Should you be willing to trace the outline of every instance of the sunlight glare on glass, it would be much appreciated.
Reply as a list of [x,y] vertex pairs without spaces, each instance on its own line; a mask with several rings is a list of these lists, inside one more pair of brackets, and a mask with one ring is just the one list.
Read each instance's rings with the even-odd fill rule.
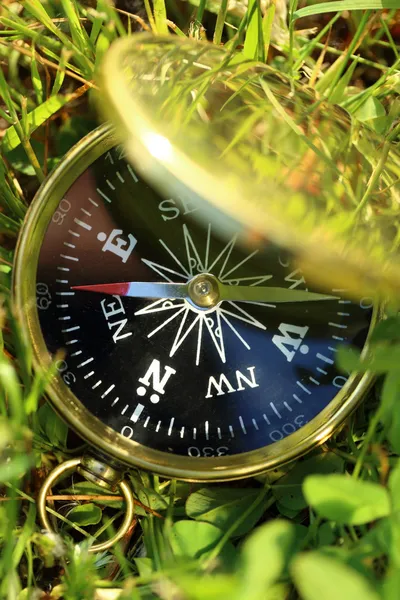
[[151,155],[160,160],[168,162],[172,159],[172,148],[171,144],[168,139],[161,135],[149,132],[144,135],[144,143],[146,144],[147,148]]

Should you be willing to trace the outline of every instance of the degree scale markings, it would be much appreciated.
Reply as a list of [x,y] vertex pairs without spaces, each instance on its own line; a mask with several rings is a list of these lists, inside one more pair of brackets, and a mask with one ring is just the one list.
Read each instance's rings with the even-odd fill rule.
[[[204,336],[210,335],[212,345],[223,363],[230,342],[224,342],[221,338],[227,337],[235,340],[247,350],[252,350],[251,346],[256,347],[251,336],[246,340],[247,325],[262,330],[266,329],[263,316],[257,322],[252,313],[245,310],[246,307],[238,302],[227,302],[222,309],[217,310],[220,314],[218,319],[213,314],[213,323],[206,323],[204,318],[196,318],[194,324],[189,319],[190,314],[189,309],[184,308],[184,304],[176,301],[168,303],[157,300],[156,302],[148,303],[146,307],[141,309],[143,315],[151,313],[159,313],[163,318],[163,322],[159,321],[157,328],[153,325],[149,335],[154,337],[166,327],[165,317],[169,318],[173,317],[171,324],[175,320],[176,326],[175,331],[168,340],[170,357],[174,356],[180,349],[185,347],[187,338],[195,337],[194,361],[196,365],[201,364],[203,358],[202,353],[202,340]],[[239,285],[244,282],[248,286],[261,286],[273,276],[263,275],[258,277],[242,277],[234,279],[235,271],[242,266],[250,263],[258,251],[253,251],[244,258],[242,254],[236,265],[232,267],[232,254],[236,241],[234,237],[220,250],[216,260],[213,254],[213,240],[211,236],[211,226],[209,224],[205,241],[205,253],[200,253],[194,244],[192,237],[188,229],[184,239],[186,246],[186,260],[180,253],[176,252],[174,244],[169,248],[163,247],[164,251],[172,250],[167,254],[172,260],[176,270],[169,269],[161,264],[150,261],[151,255],[147,260],[143,259],[142,262],[151,268],[155,272],[160,274],[162,278],[168,281],[187,281],[187,272],[196,273],[196,266],[201,265],[204,269],[211,266],[225,283]],[[255,412],[254,417],[243,412],[241,416],[232,417],[235,428],[234,432],[232,425],[224,424],[221,429],[214,420],[204,421],[204,416],[199,421],[198,432],[196,429],[178,422],[174,427],[175,420],[180,418],[167,415],[162,430],[169,436],[184,438],[187,428],[189,436],[193,428],[193,438],[204,436],[206,440],[216,438],[220,439],[230,434],[232,440],[238,432],[247,435],[250,439],[250,434],[254,435],[254,431],[262,430],[262,424],[270,426],[275,419],[275,415],[279,419],[288,419],[289,415],[282,410],[284,409],[290,413],[294,410],[287,401],[281,402],[270,403],[272,415],[268,413],[271,419],[264,413],[259,415]],[[161,430],[161,420],[155,419],[149,415],[142,416],[142,412],[150,407],[143,399],[143,404],[139,403],[126,405],[120,414],[128,413],[125,418],[135,422],[140,420],[143,427],[157,432]],[[104,379],[102,390],[98,390],[99,395],[103,398],[109,395],[107,402],[108,406],[117,404],[120,397],[114,398],[116,391],[114,384],[107,386],[110,382]],[[115,179],[103,179],[103,188],[115,191],[119,180],[122,184],[125,180],[119,171],[114,174]],[[74,255],[75,245],[65,241],[65,254],[61,255],[62,259],[76,262],[80,261]],[[316,349],[312,356],[329,364],[329,354],[323,345],[320,349],[322,353],[317,356]],[[93,358],[85,352],[80,359],[78,368],[88,365],[93,366]],[[75,220],[77,230],[82,234],[82,228],[89,232],[92,228],[84,219],[80,223]],[[100,388],[101,380],[97,380],[99,373],[92,371],[88,374],[95,383],[91,388],[95,389]],[[289,401],[295,407],[303,401],[294,393]],[[255,302],[251,304],[269,308],[276,308],[276,305],[268,305],[262,302]],[[307,380],[318,386],[322,383],[310,375]],[[65,317],[60,317],[59,321],[71,321],[70,315],[64,313]],[[297,382],[298,386],[305,388],[307,395],[312,393],[306,388],[307,382],[305,380],[305,385]],[[67,334],[80,326],[73,325],[73,327],[62,331]],[[350,313],[337,312],[338,317],[342,318],[350,315]],[[74,231],[69,234],[76,237],[75,241],[79,241],[79,233]],[[339,323],[329,323],[329,325],[338,328],[341,319],[338,318]],[[322,369],[314,366],[322,375],[328,373]],[[90,218],[90,213],[81,208],[83,214]],[[100,206],[91,199],[88,199],[93,206]],[[68,283],[68,280],[57,280],[57,283]],[[69,306],[59,304],[58,308],[69,308]],[[338,300],[342,304],[348,304],[351,302]],[[70,340],[70,343],[78,344],[78,340]],[[330,318],[336,321],[333,311]],[[80,374],[81,378],[86,371],[82,369]],[[111,202],[110,198],[105,199],[103,195],[103,200]],[[332,347],[328,347],[331,352],[336,350]],[[60,267],[60,270],[67,270],[67,267]],[[82,353],[81,349],[74,354]],[[132,417],[128,416],[133,409]],[[183,348],[182,355],[187,351]],[[97,191],[101,194],[102,190],[98,189]],[[258,316],[261,312],[254,312]],[[146,329],[145,335],[150,331]],[[74,308],[76,303],[71,303]],[[211,326],[211,332],[207,327]],[[343,330],[347,326],[341,326]],[[332,336],[332,342],[336,336]],[[214,445],[211,440],[210,446]],[[342,306],[346,311],[347,307]],[[163,263],[162,258],[159,263]],[[79,224],[83,223],[86,227]]]

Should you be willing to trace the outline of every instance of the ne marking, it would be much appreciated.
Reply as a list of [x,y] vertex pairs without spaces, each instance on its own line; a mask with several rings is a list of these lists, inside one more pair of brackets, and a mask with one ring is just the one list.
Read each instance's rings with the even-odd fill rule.
[[342,304],[350,304],[353,302],[350,300],[339,300],[339,303]]
[[115,401],[113,401],[111,406],[113,406],[117,404],[119,400],[119,397],[118,397],[113,400]]
[[93,387],[92,385],[92,389],[95,389],[101,385],[102,381],[100,380],[98,380],[94,385]]
[[312,392],[299,381],[296,381],[296,384],[304,391],[308,394],[311,395]]
[[81,207],[81,211],[86,215],[90,217],[93,215],[85,209]]
[[292,409],[289,404],[286,401],[282,403],[284,404],[284,405],[289,412],[292,412]]
[[184,437],[185,427],[183,426],[180,431],[180,437],[182,438]]
[[144,409],[145,408],[143,404],[139,403],[138,403],[135,409],[130,418],[130,420],[136,423],[139,419]]
[[270,402],[270,405],[275,414],[277,415],[280,420],[282,418],[280,413],[279,412],[276,408],[274,404],[275,403]]
[[255,419],[253,417],[252,422],[254,427],[258,432],[259,428],[258,425]]
[[197,429],[195,426],[193,429],[193,439],[196,440],[197,436]]
[[109,186],[111,190],[115,191],[115,186],[107,179],[106,178],[106,182],[108,186]]
[[148,416],[145,421],[143,425],[143,427],[144,427],[146,428],[148,424],[148,423],[150,420],[150,416]]
[[123,177],[122,176],[118,170],[116,173],[116,174],[119,180],[123,183],[125,183],[125,181]]
[[94,360],[94,358],[92,357],[88,359],[83,362],[84,363],[79,364],[77,368],[80,368],[88,364]]
[[270,421],[266,415],[267,414],[263,414],[263,417],[267,424],[269,425],[271,424]]
[[244,434],[247,434],[247,431],[244,424],[243,420],[241,416],[239,416],[239,422],[242,430]]
[[115,384],[113,384],[101,395],[101,399],[102,398],[106,397],[115,387]]
[[168,430],[168,436],[170,436],[172,432],[174,421],[174,417],[172,417],[170,423]]
[[158,421],[155,431],[158,432],[160,428],[161,424],[161,421]]
[[78,339],[74,339],[74,340],[67,341],[66,344],[67,345],[71,345],[76,343],[80,341]]
[[330,347],[327,348],[333,352],[337,352],[337,348],[333,347],[328,346]]
[[65,267],[57,266],[57,270],[59,270],[65,272],[69,272],[70,270],[69,268]]
[[299,403],[302,404],[302,400],[295,394],[293,394],[293,398]]
[[90,377],[94,375],[94,371],[92,371],[90,372],[84,376],[84,379],[88,379]]
[[334,361],[331,359],[319,353],[317,353],[316,357],[321,360],[327,363],[328,364],[334,364]]
[[61,317],[58,317],[58,320],[70,320],[71,318],[71,316],[65,316]]
[[79,258],[75,257],[74,257],[67,255],[60,254],[61,257],[67,260],[69,260],[77,262],[79,261]]
[[205,434],[206,440],[209,440],[209,423],[207,420],[205,423]]
[[337,340],[338,341],[344,341],[344,338],[342,337],[337,336],[333,335],[332,338],[333,339]]
[[337,315],[340,316],[350,316],[350,313],[342,312],[337,312]]
[[63,244],[68,247],[74,249],[77,247],[75,245],[64,241]]
[[135,183],[137,183],[139,181],[138,178],[134,172],[132,168],[129,164],[127,164],[127,168],[129,172]]
[[74,236],[76,237],[80,237],[80,234],[76,232],[71,231],[73,230],[68,230],[68,234],[69,233]]
[[328,373],[328,372],[324,370],[319,367],[317,367],[317,371],[321,373],[322,374],[327,375]]
[[96,203],[93,199],[89,197],[88,200],[96,207],[100,206],[97,204],[99,203]]
[[71,357],[74,357],[79,355],[82,354],[82,350],[79,350],[71,354]]
[[74,221],[76,224],[85,229],[89,231],[92,229],[92,226],[91,226],[77,218],[75,218]]
[[122,410],[121,413],[123,416],[129,407],[128,403]]
[[229,426],[229,429],[231,437],[233,438],[235,437],[234,433],[233,428],[230,424]]
[[80,328],[80,326],[75,326],[70,328],[64,329],[63,328],[62,333],[67,333],[72,331],[79,330]]
[[61,305],[56,305],[57,308],[60,308],[64,309],[69,307],[69,305],[67,304],[59,304]]
[[222,439],[221,430],[219,426],[217,429],[218,438],[221,439]]
[[97,191],[101,197],[109,203],[111,203],[112,202],[110,198],[103,192],[99,189],[101,188],[96,188]]
[[334,327],[342,329],[347,329],[347,325],[341,324],[330,322],[329,321],[328,325]]
[[309,379],[310,381],[316,385],[320,385],[320,382],[314,378],[310,376]]
[[66,280],[56,279],[56,282],[59,283],[64,284],[68,284],[69,282],[69,280]]

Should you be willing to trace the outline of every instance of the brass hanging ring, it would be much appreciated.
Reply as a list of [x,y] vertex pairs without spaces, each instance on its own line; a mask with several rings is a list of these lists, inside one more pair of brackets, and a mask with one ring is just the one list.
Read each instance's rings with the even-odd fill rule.
[[[70,473],[77,469],[81,463],[82,458],[75,458],[62,463],[52,470],[45,480],[40,490],[37,501],[38,509],[40,520],[44,529],[49,532],[54,532],[48,516],[46,504],[47,497],[50,489],[54,484],[62,475]],[[103,551],[111,547],[118,541],[126,535],[132,523],[134,516],[134,501],[132,492],[130,487],[126,481],[122,480],[117,484],[126,503],[126,510],[124,519],[118,531],[109,539],[102,543],[95,544],[90,547],[89,552],[98,552]]]

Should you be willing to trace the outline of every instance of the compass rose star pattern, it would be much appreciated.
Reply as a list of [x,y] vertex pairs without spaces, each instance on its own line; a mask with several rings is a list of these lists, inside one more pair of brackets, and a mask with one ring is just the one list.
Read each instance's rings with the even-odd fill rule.
[[[244,309],[238,302],[225,301],[210,311],[197,311],[185,299],[159,299],[134,313],[136,317],[153,313],[159,313],[166,318],[146,336],[149,338],[155,335],[172,322],[180,323],[171,345],[169,356],[173,357],[189,335],[197,336],[195,365],[199,366],[202,344],[205,336],[209,335],[222,362],[226,362],[224,334],[228,330],[232,331],[243,345],[250,351],[250,346],[234,325],[235,320],[244,322],[256,328],[266,330],[265,326]],[[190,234],[188,227],[184,223],[183,228],[183,235],[185,247],[185,264],[179,259],[161,238],[159,242],[177,266],[173,269],[152,261],[142,258],[142,262],[168,282],[187,281],[199,273],[213,273],[223,284],[234,285],[242,284],[251,286],[260,285],[272,278],[270,274],[264,275],[241,277],[235,277],[235,272],[257,254],[258,250],[254,251],[232,267],[228,263],[237,241],[236,235],[229,240],[214,260],[210,259],[211,233],[211,224],[208,225],[207,236],[204,253],[200,252]],[[272,304],[257,302],[244,302],[248,304],[255,304],[268,307],[276,307]],[[191,320],[194,310],[196,317]]]

